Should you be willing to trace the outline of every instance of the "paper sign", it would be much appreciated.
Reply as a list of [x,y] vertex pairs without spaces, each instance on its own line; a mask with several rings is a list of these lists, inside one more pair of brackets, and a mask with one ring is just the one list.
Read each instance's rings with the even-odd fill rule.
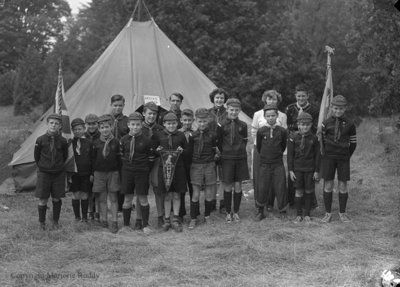
[[147,95],[142,96],[144,97],[144,104],[148,103],[149,102],[153,102],[157,105],[159,106],[161,105],[160,98],[159,96]]

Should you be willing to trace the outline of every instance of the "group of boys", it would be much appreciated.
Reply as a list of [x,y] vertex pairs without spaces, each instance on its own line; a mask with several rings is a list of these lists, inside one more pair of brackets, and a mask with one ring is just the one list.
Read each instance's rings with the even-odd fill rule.
[[[90,219],[96,219],[101,226],[109,228],[114,234],[119,230],[117,222],[119,209],[123,216],[123,230],[129,230],[134,198],[136,194],[136,221],[134,227],[146,233],[152,232],[148,221],[150,212],[148,197],[150,185],[154,193],[158,217],[158,227],[166,231],[172,228],[178,232],[182,231],[182,218],[185,214],[185,192],[190,189],[190,218],[189,229],[195,228],[200,211],[200,191],[205,190],[204,213],[205,222],[209,221],[210,213],[216,209],[217,173],[222,183],[224,205],[227,223],[240,221],[239,212],[242,195],[242,181],[249,179],[246,148],[248,137],[247,124],[238,118],[242,103],[236,98],[227,98],[226,92],[221,89],[217,89],[210,94],[211,102],[221,97],[226,106],[223,117],[216,117],[214,109],[199,108],[194,112],[188,109],[179,110],[184,97],[177,92],[170,96],[171,110],[159,115],[159,107],[153,102],[145,103],[142,113],[134,112],[127,117],[122,114],[125,102],[122,95],[114,95],[111,99],[112,113],[98,117],[92,114],[86,116],[85,121],[79,118],[72,120],[71,126],[74,137],[71,142],[77,170],[71,177],[72,204],[76,220],[87,222],[89,213]],[[264,219],[264,207],[267,203],[268,193],[273,191],[277,197],[279,211],[285,218],[288,199],[282,153],[288,146],[288,163],[290,179],[295,182],[295,202],[298,213],[295,222],[303,222],[302,207],[306,207],[304,221],[309,221],[314,189],[314,180],[318,180],[321,161],[322,176],[325,180],[324,197],[326,213],[323,221],[328,222],[332,219],[331,209],[334,174],[338,170],[340,217],[344,222],[349,220],[345,212],[347,197],[346,183],[349,179],[349,159],[354,151],[356,142],[354,125],[343,116],[347,104],[344,96],[336,96],[332,102],[332,116],[325,121],[322,128],[323,153],[322,161],[319,142],[311,132],[313,117],[303,110],[295,116],[298,130],[290,134],[283,128],[276,125],[278,109],[275,105],[266,105],[263,110],[267,125],[257,131],[257,149],[260,154],[260,175],[257,183],[260,191],[256,199],[258,210],[256,220]],[[38,207],[40,227],[45,230],[47,202],[51,195],[53,203],[53,226],[57,230],[61,207],[61,198],[65,196],[65,164],[68,154],[68,141],[60,135],[61,117],[55,113],[47,116],[47,132],[37,139],[34,152],[38,170],[36,197],[40,198]],[[167,161],[175,156],[174,171],[168,185],[165,176]],[[107,199],[110,203],[111,223],[109,227]],[[196,131],[191,130],[194,120],[197,127]]]

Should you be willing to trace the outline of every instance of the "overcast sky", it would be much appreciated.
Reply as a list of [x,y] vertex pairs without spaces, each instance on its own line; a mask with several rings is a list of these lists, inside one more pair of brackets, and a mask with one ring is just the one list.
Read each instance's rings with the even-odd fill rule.
[[79,8],[83,7],[82,6],[82,4],[86,4],[92,1],[90,0],[67,0],[67,1],[69,4],[72,10],[72,13],[75,14],[78,12]]

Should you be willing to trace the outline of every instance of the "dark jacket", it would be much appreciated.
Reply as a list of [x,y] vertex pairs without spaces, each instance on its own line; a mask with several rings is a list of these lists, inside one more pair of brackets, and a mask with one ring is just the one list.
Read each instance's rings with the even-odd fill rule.
[[135,137],[135,147],[133,156],[131,161],[129,160],[130,154],[130,148],[132,137],[130,134],[126,135],[120,140],[120,144],[122,161],[122,169],[131,171],[135,171],[148,172],[150,168],[150,164],[154,161],[154,154],[150,138],[146,136],[142,134]]
[[73,138],[72,140],[72,144],[74,155],[75,161],[77,168],[77,174],[81,176],[84,176],[92,174],[92,143],[90,139],[82,138],[80,138],[80,144],[79,155],[77,149],[77,144],[78,138]]
[[128,117],[122,114],[118,115],[113,115],[115,119],[113,133],[114,137],[118,140],[119,140],[125,135],[129,133],[128,122]]
[[[285,112],[287,116],[287,124],[289,132],[298,131],[297,120],[297,118],[299,113],[299,109],[296,102],[288,106],[287,107]],[[312,116],[313,120],[313,124],[311,130],[312,133],[315,134],[317,130],[319,111],[316,107],[310,104],[308,104],[303,110],[303,111],[308,113]]]
[[[67,159],[68,155],[68,147],[67,140],[59,134],[51,136],[47,133],[37,138],[35,145],[34,152],[34,158],[39,170],[39,171],[49,173],[58,173],[64,170],[64,164]],[[51,137],[55,138],[54,139],[54,148],[52,152],[51,148]]]
[[324,156],[334,159],[349,160],[355,150],[357,145],[356,134],[356,129],[355,125],[352,121],[345,117],[338,118],[338,133],[335,140],[335,132],[336,118],[332,116],[324,121],[322,124],[322,135],[324,147]]
[[[153,147],[155,151],[159,145],[160,146],[164,149],[167,150],[176,150],[179,146],[182,147],[183,151],[176,164],[176,166],[183,166],[184,164],[183,157],[187,156],[188,150],[188,143],[185,136],[183,132],[179,131],[176,131],[172,136],[172,147],[169,146],[169,140],[168,133],[164,130],[154,135],[153,136],[153,142],[154,146]],[[160,160],[160,166],[162,166],[162,162]]]
[[95,139],[99,139],[100,138],[100,134],[99,130],[96,130],[96,132],[92,134],[87,131],[85,133],[85,138],[90,140],[92,143]]
[[219,108],[213,107],[209,109],[210,114],[209,121],[209,129],[212,131],[217,132],[217,129],[224,120],[226,119],[227,115],[226,108],[223,106]]
[[[248,139],[248,132],[246,123],[238,119],[233,120],[226,119],[222,121],[221,126],[217,131],[218,147],[221,152],[221,159],[247,159],[247,154],[246,147]],[[233,138],[232,139],[231,124],[232,120],[233,121],[235,122]],[[231,141],[233,140],[233,144]]]
[[301,147],[302,140],[302,136],[300,132],[296,132],[289,137],[287,148],[288,148],[287,158],[289,171],[312,172],[319,172],[320,166],[320,146],[318,140],[316,136],[310,133],[304,136],[304,148]]
[[93,145],[92,154],[93,170],[96,171],[108,172],[112,171],[116,171],[120,170],[121,166],[121,162],[120,145],[119,141],[114,137],[109,144],[109,153],[107,157],[104,157],[102,153],[104,146],[105,142],[99,139],[94,140]]
[[199,150],[200,137],[201,133],[199,130],[195,131],[192,135],[192,139],[190,143],[191,146],[190,149],[192,152],[192,163],[203,163],[214,162],[215,158],[217,143],[217,134],[213,131],[206,129],[203,133],[203,146],[201,154]]
[[149,137],[151,139],[153,135],[154,134],[159,132],[165,129],[164,128],[161,124],[155,123],[149,127],[147,124],[143,124],[142,131],[143,135]]
[[274,164],[283,162],[283,152],[285,151],[287,143],[287,131],[280,126],[276,126],[273,130],[272,139],[270,132],[270,127],[264,126],[257,131],[256,139],[257,145],[257,149],[260,154],[260,163],[265,164]]

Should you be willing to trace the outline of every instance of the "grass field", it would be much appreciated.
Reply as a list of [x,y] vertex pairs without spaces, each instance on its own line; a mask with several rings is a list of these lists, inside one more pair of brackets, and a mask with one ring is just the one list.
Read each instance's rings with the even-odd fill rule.
[[[242,223],[227,225],[220,214],[213,214],[213,225],[200,225],[192,232],[185,227],[183,233],[157,231],[150,235],[135,233],[114,235],[93,225],[74,224],[70,198],[64,200],[61,220],[62,228],[57,231],[39,231],[37,219],[37,203],[32,194],[24,193],[11,196],[0,195],[0,202],[10,207],[10,211],[0,213],[0,286],[350,286],[375,286],[381,271],[400,260],[399,197],[399,177],[392,169],[383,145],[378,141],[378,126],[375,120],[365,120],[358,129],[358,148],[352,160],[352,179],[350,183],[348,210],[353,221],[349,224],[339,224],[337,213],[337,194],[334,194],[334,222],[324,225],[316,222],[310,226],[298,225],[270,216],[262,222],[254,222],[254,202],[251,198],[242,202],[241,213]],[[317,190],[320,209],[314,212],[312,216],[319,217],[323,215],[321,185],[317,185]],[[154,201],[151,201],[152,221],[155,225]],[[294,216],[292,209],[290,219]]]

